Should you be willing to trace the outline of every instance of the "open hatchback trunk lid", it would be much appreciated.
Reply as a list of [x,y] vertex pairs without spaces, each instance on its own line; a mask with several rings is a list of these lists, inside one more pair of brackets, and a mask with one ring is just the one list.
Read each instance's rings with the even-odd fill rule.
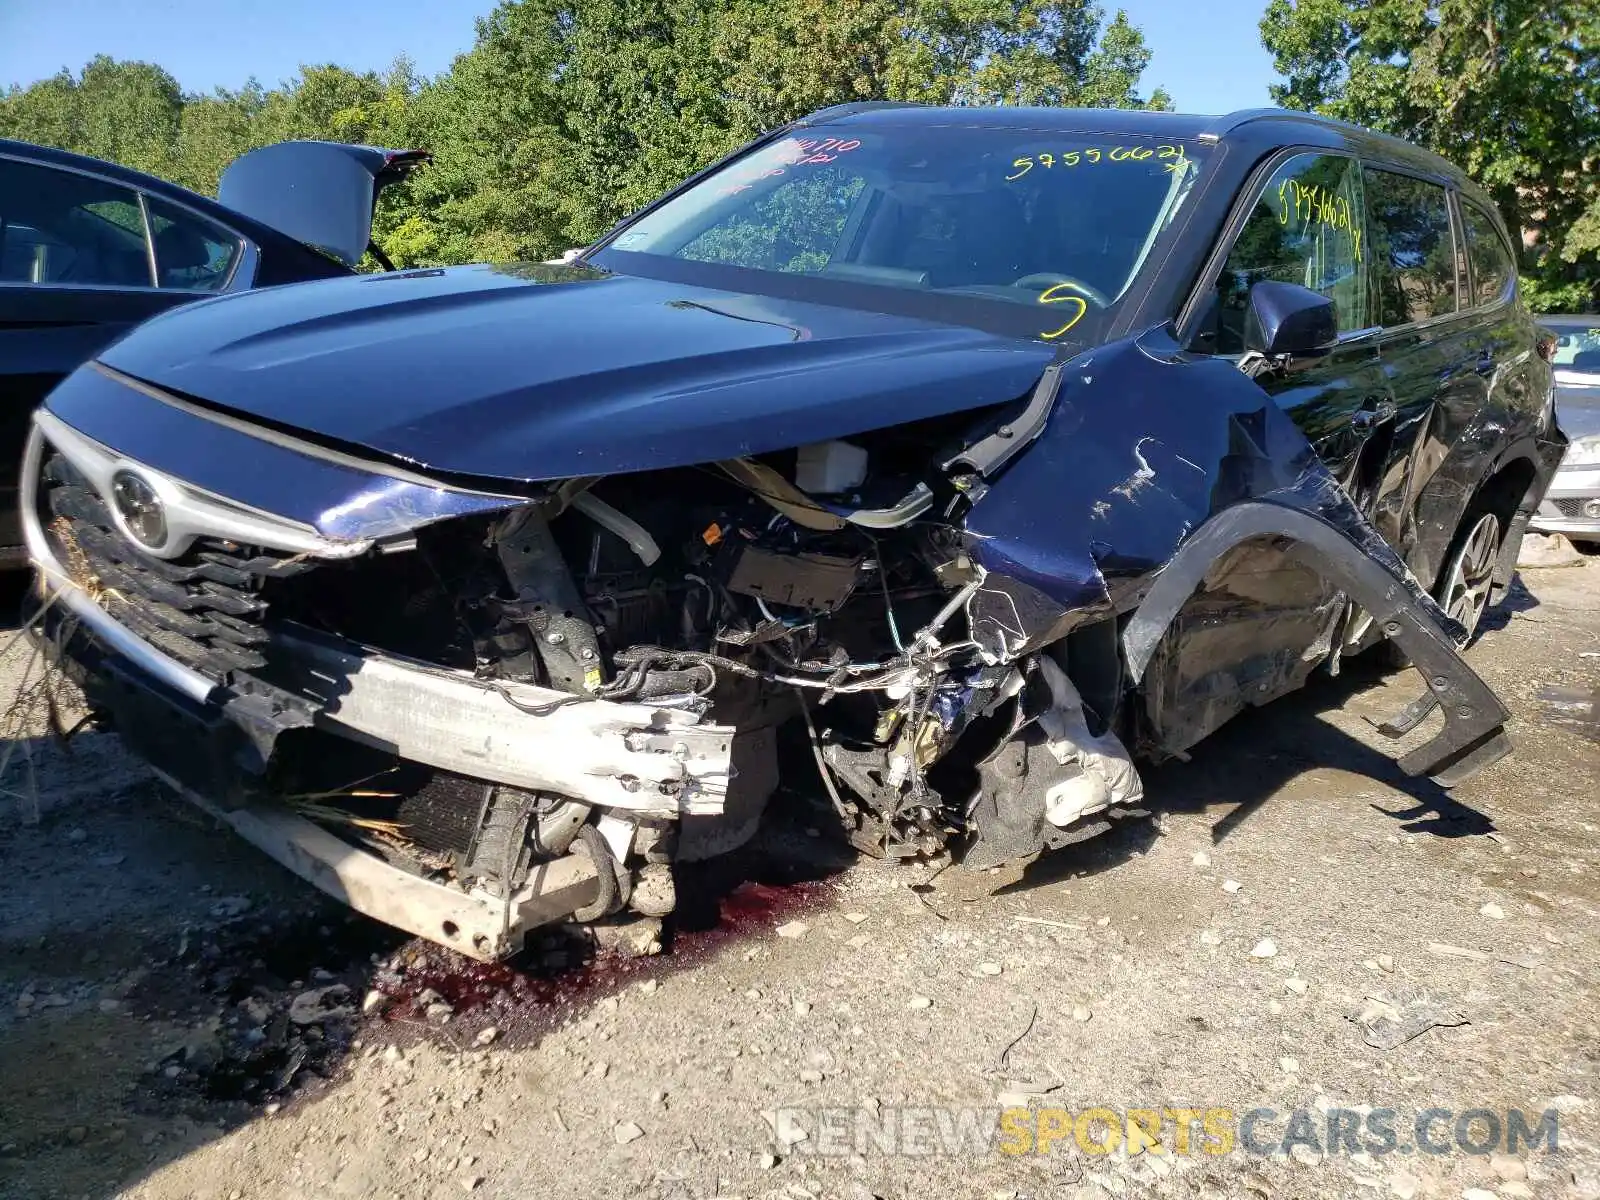
[[317,141],[292,141],[270,145],[239,156],[222,172],[217,199],[223,204],[327,254],[352,267],[369,247],[376,200],[382,189],[400,180],[431,157],[426,151],[385,149],[369,146]]

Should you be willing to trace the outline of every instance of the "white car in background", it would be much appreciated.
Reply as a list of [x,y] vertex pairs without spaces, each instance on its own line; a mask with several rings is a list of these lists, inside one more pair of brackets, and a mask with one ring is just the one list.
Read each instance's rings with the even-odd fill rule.
[[1572,441],[1530,527],[1544,533],[1561,533],[1573,540],[1600,544],[1600,315],[1564,315],[1540,318],[1540,323],[1558,338],[1553,361],[1558,422]]

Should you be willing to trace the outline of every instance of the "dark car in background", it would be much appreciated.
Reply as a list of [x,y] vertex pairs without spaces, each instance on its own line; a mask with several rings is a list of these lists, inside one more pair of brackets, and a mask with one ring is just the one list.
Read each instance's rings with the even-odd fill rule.
[[1563,428],[1572,441],[1531,526],[1541,532],[1563,534],[1577,542],[1600,543],[1600,315],[1551,315],[1539,317],[1540,324],[1557,336],[1554,357],[1557,411]]
[[137,323],[159,312],[204,297],[282,283],[349,275],[367,247],[376,193],[426,158],[426,154],[312,142],[283,143],[243,155],[225,170],[216,201],[141,172],[60,150],[0,138],[0,566],[26,557],[17,515],[15,479],[33,408],[67,374]]
[[69,376],[37,412],[24,474],[28,544],[54,603],[40,631],[102,716],[178,788],[303,875],[370,914],[483,959],[514,952],[534,925],[673,910],[676,863],[735,845],[777,789],[781,750],[813,765],[844,836],[864,852],[898,859],[958,853],[971,868],[1025,859],[1094,834],[1143,793],[1136,761],[1184,755],[1222,723],[1378,642],[1391,640],[1422,675],[1423,695],[1383,727],[1396,739],[1439,716],[1399,762],[1450,786],[1506,753],[1505,708],[1460,655],[1493,595],[1509,584],[1522,535],[1564,450],[1538,330],[1518,298],[1511,239],[1485,193],[1436,155],[1344,124],[1271,110],[1215,118],[1144,112],[865,104],[826,110],[776,131],[705,170],[564,264],[416,270],[269,289],[158,316]]

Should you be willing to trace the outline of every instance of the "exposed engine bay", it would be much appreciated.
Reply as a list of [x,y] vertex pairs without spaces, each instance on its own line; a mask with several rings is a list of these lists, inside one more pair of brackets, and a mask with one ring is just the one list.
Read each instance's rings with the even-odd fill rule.
[[[598,699],[692,714],[733,730],[732,769],[720,814],[683,814],[678,822],[596,809],[559,796],[542,796],[435,774],[386,813],[368,804],[369,814],[431,849],[435,866],[514,889],[540,859],[577,850],[594,858],[608,884],[578,920],[625,908],[657,916],[671,909],[670,861],[727,851],[750,835],[777,783],[781,732],[814,765],[844,834],[857,849],[882,858],[929,857],[960,848],[988,862],[1029,855],[1077,836],[1084,817],[1141,797],[1139,777],[1110,724],[1115,713],[1084,705],[1067,672],[1064,647],[1014,660],[989,653],[971,637],[966,608],[985,578],[946,520],[925,519],[935,497],[919,474],[954,429],[933,426],[860,442],[833,442],[781,454],[647,474],[563,481],[541,503],[423,527],[401,551],[264,582],[261,595],[275,618],[490,680],[533,684],[565,694],[570,705]],[[395,607],[371,605],[374,593],[404,597]],[[958,491],[946,490],[945,505],[965,505]]]

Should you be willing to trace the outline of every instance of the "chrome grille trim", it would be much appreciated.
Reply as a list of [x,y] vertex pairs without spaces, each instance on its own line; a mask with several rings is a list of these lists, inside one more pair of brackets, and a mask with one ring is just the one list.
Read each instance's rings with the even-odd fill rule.
[[38,488],[45,446],[43,434],[37,418],[25,450],[21,481],[21,522],[30,556],[40,573],[42,589],[67,608],[105,644],[150,674],[153,678],[198,703],[206,703],[216,686],[211,680],[162,653],[117,621],[75,582],[50,545],[38,515]]
[[[215,537],[294,554],[305,554],[324,559],[346,559],[364,554],[373,544],[370,539],[352,540],[327,538],[311,527],[252,509],[175,480],[135,460],[129,459],[81,433],[44,408],[34,414],[35,431],[80,472],[102,499],[109,499],[112,477],[122,469],[136,472],[152,485],[164,505],[168,529],[166,541],[159,547],[145,551],[163,559],[176,559],[188,551],[198,537]],[[134,541],[112,504],[108,506],[120,531]],[[42,455],[30,472],[26,471],[24,484],[37,475]]]

